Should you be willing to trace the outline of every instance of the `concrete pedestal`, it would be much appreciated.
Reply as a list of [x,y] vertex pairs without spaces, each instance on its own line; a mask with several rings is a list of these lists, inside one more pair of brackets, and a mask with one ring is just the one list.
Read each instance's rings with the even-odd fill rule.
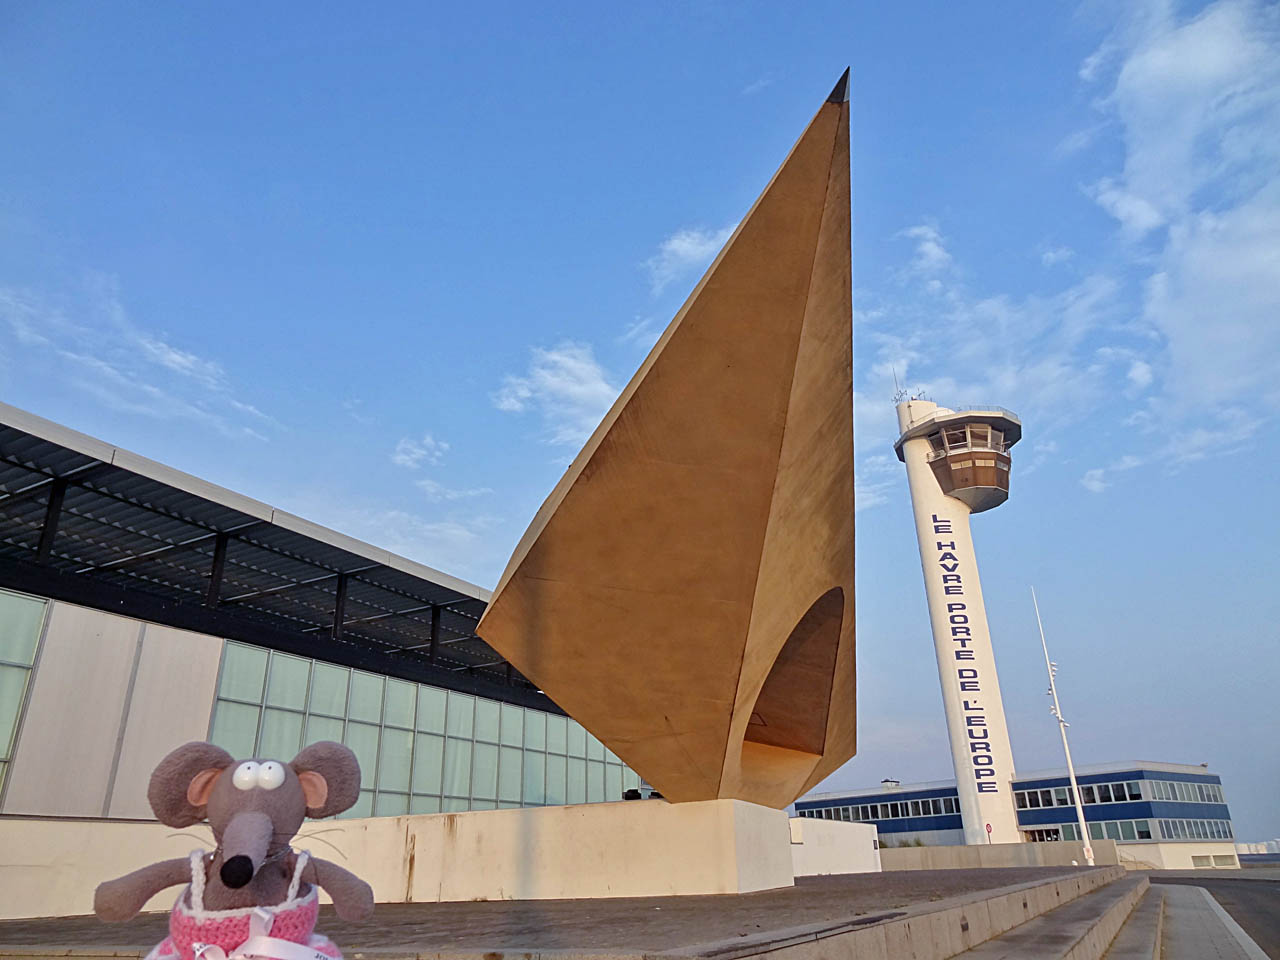
[[[736,800],[723,799],[677,804],[653,800],[426,815],[306,822],[293,845],[339,863],[371,884],[378,903],[625,897],[744,893],[793,885],[791,832],[786,812]],[[190,834],[207,835],[207,826],[191,827],[186,837],[161,824],[99,820],[59,821],[14,818],[0,821],[0,919],[74,915],[91,913],[94,886],[155,861],[182,856],[200,844]],[[145,910],[168,910],[181,888],[175,887],[154,896]]]
[[790,831],[793,872],[795,877],[873,872],[881,871],[880,853],[878,849],[876,826],[869,824],[822,820],[798,817],[790,819]]

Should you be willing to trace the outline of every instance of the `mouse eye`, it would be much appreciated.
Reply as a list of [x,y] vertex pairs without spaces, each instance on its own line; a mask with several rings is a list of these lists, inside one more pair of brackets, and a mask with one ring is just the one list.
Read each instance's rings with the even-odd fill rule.
[[259,771],[260,765],[253,761],[245,761],[238,766],[233,775],[233,783],[236,788],[242,791],[252,789],[258,785]]
[[265,790],[273,790],[282,785],[285,779],[285,772],[281,763],[274,761],[268,761],[261,764],[257,772],[256,785]]

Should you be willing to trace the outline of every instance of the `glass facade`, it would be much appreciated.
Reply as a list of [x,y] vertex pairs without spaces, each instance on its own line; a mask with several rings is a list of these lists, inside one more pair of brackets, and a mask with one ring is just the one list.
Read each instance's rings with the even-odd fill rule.
[[237,757],[270,757],[287,761],[305,744],[326,739],[346,743],[360,760],[362,778],[360,800],[344,817],[428,813],[620,800],[624,790],[639,787],[640,778],[576,721],[563,716],[233,642],[225,642],[209,739]]
[[42,599],[0,591],[0,790],[2,792],[14,742],[19,718],[36,655],[48,604]]

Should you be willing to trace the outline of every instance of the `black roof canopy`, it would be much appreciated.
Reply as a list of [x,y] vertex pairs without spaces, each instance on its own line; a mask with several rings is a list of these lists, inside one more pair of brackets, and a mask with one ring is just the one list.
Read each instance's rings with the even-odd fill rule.
[[555,712],[562,712],[474,633],[490,594],[484,589],[4,404],[0,404],[0,586],[155,622]]

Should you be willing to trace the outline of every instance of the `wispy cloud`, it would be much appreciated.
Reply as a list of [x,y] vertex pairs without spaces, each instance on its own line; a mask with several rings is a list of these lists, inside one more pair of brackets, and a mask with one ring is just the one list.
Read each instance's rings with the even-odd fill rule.
[[447,487],[429,478],[423,478],[415,481],[415,485],[425,493],[428,499],[433,502],[465,500],[493,493],[490,487],[482,487],[462,489],[455,489]]
[[535,412],[542,420],[546,441],[552,444],[576,446],[584,442],[616,399],[619,391],[596,360],[590,344],[571,341],[564,341],[552,348],[533,347],[528,369],[523,375],[508,375],[491,400],[498,409],[513,413]]
[[1105,43],[1111,70],[1092,67],[1087,76],[1110,83],[1102,105],[1120,132],[1125,148],[1123,168],[1101,182],[1097,199],[1135,245],[1134,260],[1146,273],[1141,316],[1163,340],[1162,388],[1166,416],[1184,416],[1194,409],[1199,416],[1222,417],[1222,429],[1236,429],[1231,411],[1248,396],[1272,416],[1280,405],[1280,383],[1275,376],[1275,358],[1280,355],[1280,121],[1280,7],[1241,0],[1217,0],[1191,18],[1179,18],[1171,4],[1141,4]]
[[737,228],[735,223],[716,231],[699,228],[685,228],[675,232],[662,241],[657,252],[643,264],[649,273],[652,295],[659,295],[672,283],[706,267]]
[[775,71],[768,71],[756,80],[744,87],[742,91],[743,95],[750,96],[760,92],[775,83],[779,78],[779,74]]
[[393,464],[410,469],[416,469],[422,465],[438,465],[449,448],[449,443],[434,438],[431,434],[427,433],[420,438],[403,437],[398,442],[390,458]]
[[1064,246],[1057,246],[1043,250],[1040,257],[1042,265],[1048,267],[1069,261],[1074,257],[1074,252],[1070,247]]
[[1110,478],[1116,473],[1132,470],[1142,465],[1144,461],[1139,457],[1132,455],[1124,455],[1107,467],[1090,469],[1081,477],[1080,484],[1094,494],[1100,494],[1110,487],[1112,482]]
[[268,439],[262,431],[280,429],[278,421],[240,397],[222,364],[179,345],[158,330],[144,328],[129,317],[115,279],[94,274],[82,288],[55,299],[29,290],[0,286],[0,348],[66,391],[79,392],[115,411],[162,421],[189,421],[202,423],[228,436]]

